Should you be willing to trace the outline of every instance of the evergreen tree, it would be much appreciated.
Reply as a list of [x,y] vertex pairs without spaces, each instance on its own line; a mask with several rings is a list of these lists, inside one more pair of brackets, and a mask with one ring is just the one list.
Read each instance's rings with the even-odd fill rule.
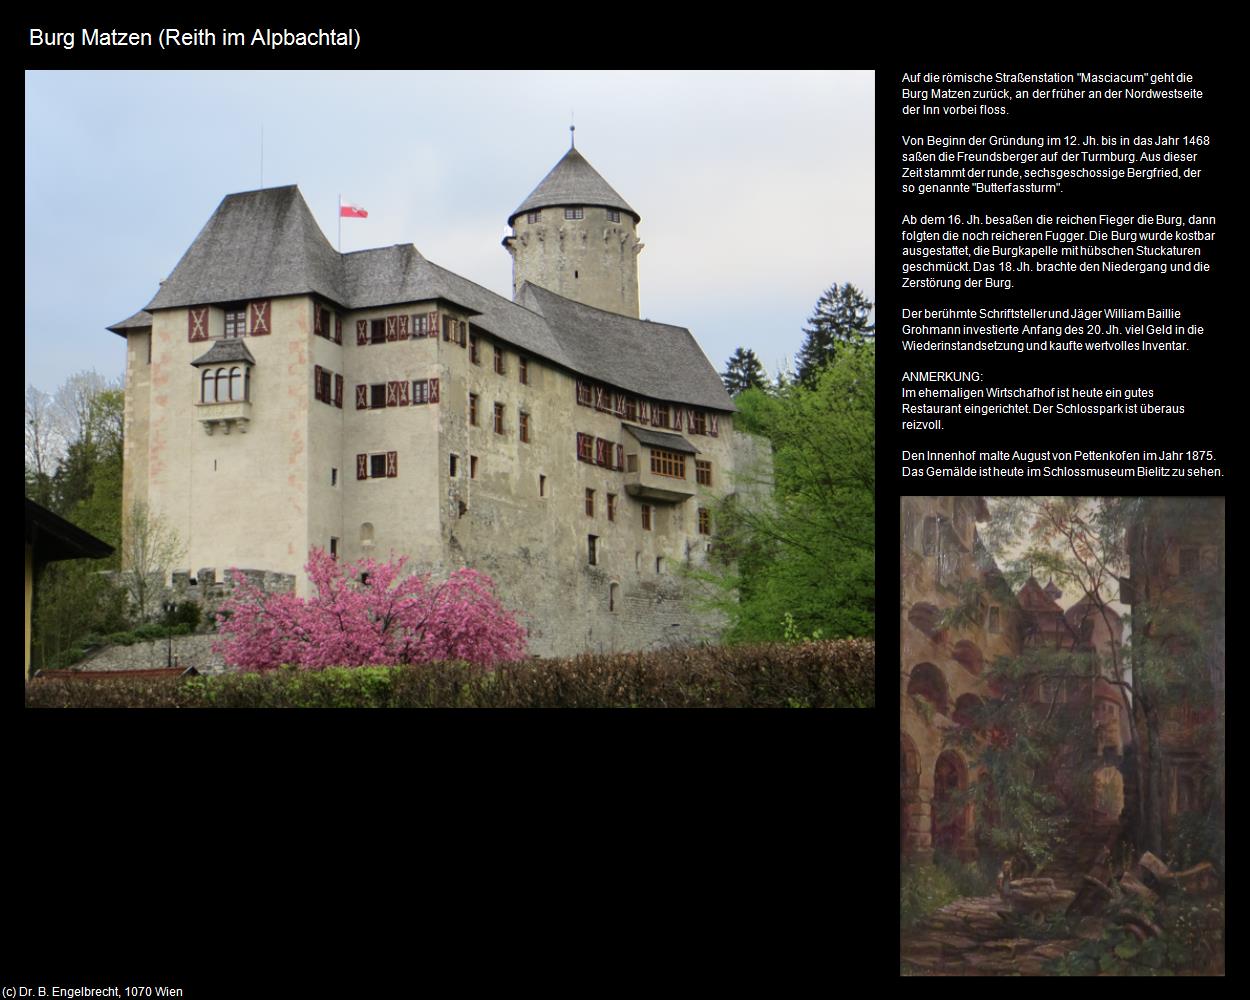
[[806,339],[796,358],[798,380],[807,385],[811,384],[820,368],[831,361],[840,344],[860,343],[875,336],[875,323],[868,321],[874,305],[851,283],[839,286],[836,282],[820,297],[804,331]]
[[767,376],[761,362],[752,350],[739,347],[729,359],[725,370],[721,376],[730,395],[734,396],[750,388],[767,389],[769,385]]

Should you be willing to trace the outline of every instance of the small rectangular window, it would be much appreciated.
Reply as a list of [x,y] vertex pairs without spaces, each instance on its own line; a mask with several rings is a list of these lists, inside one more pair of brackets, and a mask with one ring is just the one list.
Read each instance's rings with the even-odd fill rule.
[[635,473],[638,471],[637,464],[637,454],[630,454],[626,456],[626,471],[630,473]]
[[496,403],[494,406],[494,432],[497,434],[504,434],[504,404]]
[[412,384],[412,405],[428,404],[429,400],[429,391],[430,389],[429,380],[414,380]]
[[504,359],[504,353],[499,347],[494,347],[494,371],[501,375],[505,374]]
[[370,478],[386,478],[386,458],[385,454],[376,454],[370,456]]
[[607,496],[607,517],[609,521],[615,521],[616,513],[617,495],[609,493]]
[[519,382],[522,384],[529,384],[528,373],[528,360],[524,357],[520,357],[518,360],[518,364]]
[[240,309],[226,309],[225,314],[224,337],[229,338],[239,338],[246,335],[246,308]]
[[613,209],[606,209],[609,222],[618,223],[621,221],[620,216],[620,211]]
[[478,337],[474,334],[470,334],[469,341],[470,360],[474,364],[481,365],[480,354],[480,347]]
[[526,221],[531,224],[538,222],[541,216],[541,210],[527,212]]
[[332,559],[338,559],[338,547],[339,539],[331,536],[330,541],[329,553]]
[[698,533],[706,535],[711,533],[710,522],[710,511],[706,508],[699,508],[697,517],[698,523]]
[[564,216],[566,220],[580,220],[584,218],[584,208],[580,207],[572,208],[566,207],[564,210]]
[[657,556],[655,560],[655,570],[656,574],[662,574],[662,557]]
[[381,409],[386,407],[386,383],[370,384],[370,409]]
[[522,442],[527,443],[530,441],[529,423],[529,414],[524,411],[519,411],[519,437]]
[[453,453],[449,457],[449,474],[451,478],[456,478],[458,471],[458,455]]
[[641,517],[643,530],[652,530],[652,509],[650,504],[641,504]]
[[538,478],[538,491],[540,497],[545,497],[546,495],[545,491],[546,479],[545,475],[540,474]]
[[370,333],[370,344],[376,344],[385,343],[386,339],[385,320],[380,318],[371,320]]
[[712,465],[710,461],[696,460],[696,476],[698,485],[708,486],[712,486]]
[[332,487],[337,485],[337,479],[338,469],[332,467],[331,472],[331,485]]
[[479,397],[475,394],[469,394],[469,422],[471,426],[478,426],[478,401]]
[[477,479],[478,460],[478,456],[474,455],[470,455],[470,479]]
[[631,396],[626,396],[624,406],[624,419],[636,422],[638,419],[638,402],[636,398]]
[[594,518],[595,498],[595,490],[587,488],[585,491],[585,509],[587,516]]
[[597,565],[597,546],[598,536],[592,535],[588,535],[588,565]]

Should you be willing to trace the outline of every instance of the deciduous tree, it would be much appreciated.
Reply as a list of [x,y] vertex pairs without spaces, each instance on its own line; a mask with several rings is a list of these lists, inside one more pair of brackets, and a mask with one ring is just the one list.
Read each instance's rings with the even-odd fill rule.
[[291,594],[266,594],[235,570],[232,576],[236,589],[219,614],[219,630],[225,638],[216,646],[230,664],[246,670],[269,670],[285,664],[306,667],[381,665],[459,660],[484,666],[525,656],[525,630],[497,598],[490,577],[469,568],[458,570],[442,583],[434,583],[428,575],[404,573],[406,557],[384,562],[366,558],[350,564],[339,562],[320,549],[313,549],[305,568],[316,592],[307,600]]

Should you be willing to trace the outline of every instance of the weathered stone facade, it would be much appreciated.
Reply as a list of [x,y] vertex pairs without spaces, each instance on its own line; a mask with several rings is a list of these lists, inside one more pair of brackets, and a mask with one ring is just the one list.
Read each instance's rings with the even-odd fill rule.
[[[340,255],[329,248],[295,188],[229,196],[145,312],[109,328],[127,338],[125,501],[142,500],[169,523],[186,545],[186,588],[193,567],[212,567],[219,581],[229,566],[246,565],[293,577],[298,594],[308,592],[303,567],[310,547],[332,549],[344,560],[405,554],[417,569],[441,575],[468,564],[493,576],[505,603],[521,611],[530,629],[530,649],[539,655],[646,648],[713,637],[721,624],[717,616],[701,612],[676,568],[705,564],[712,538],[705,511],[734,486],[735,468],[768,461],[767,447],[734,432],[732,403],[687,330],[636,320],[637,290],[634,250],[595,267],[570,256],[553,268],[573,271],[571,287],[537,270],[511,303],[428,262],[411,246]],[[664,466],[662,490],[654,482],[653,457],[679,454],[685,466]],[[609,301],[590,291],[613,283],[627,291]],[[224,363],[213,360],[232,336],[243,342]],[[628,427],[647,427],[665,447],[642,442]],[[621,229],[632,234],[637,216],[621,211]]]

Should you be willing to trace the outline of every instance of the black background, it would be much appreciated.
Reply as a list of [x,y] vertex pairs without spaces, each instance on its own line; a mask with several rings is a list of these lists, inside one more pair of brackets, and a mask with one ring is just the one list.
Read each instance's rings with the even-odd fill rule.
[[[877,68],[878,504],[878,708],[856,712],[212,713],[25,713],[10,731],[12,909],[22,929],[8,938],[5,983],[170,983],[192,996],[377,994],[385,983],[417,990],[448,984],[570,987],[790,989],[897,976],[897,704],[898,496],[920,490],[897,476],[900,447],[955,448],[930,434],[904,441],[898,427],[896,369],[982,369],[1022,356],[901,354],[896,347],[898,221],[906,210],[942,211],[939,199],[907,200],[898,191],[899,128],[939,119],[899,120],[896,94],[904,70],[1185,69],[1209,92],[1209,122],[1167,126],[1151,108],[1139,123],[1076,122],[1058,105],[1029,123],[1040,132],[1208,132],[1218,138],[1204,154],[1204,192],[1221,183],[1221,81],[1183,48],[1177,56],[1022,60],[998,55],[905,57],[880,26],[852,46],[818,50],[828,62],[846,50],[852,67]],[[1195,409],[1171,431],[1179,448],[1212,447],[1230,473],[1233,455],[1224,450],[1233,331],[1215,291],[1229,286],[1218,237],[1201,283],[1176,283],[1189,321],[1208,327],[1202,349],[1168,372],[1168,391]],[[368,40],[361,52],[313,50],[264,56],[264,68],[432,68],[443,64],[534,65],[526,32],[497,29],[488,43],[464,30],[430,30],[428,42],[351,12]],[[619,25],[630,66],[681,67],[703,58],[752,66],[794,37],[789,28],[757,31],[732,49],[691,48],[692,33],[641,51]],[[1132,354],[1030,355],[1030,379],[1093,384],[1159,381],[1159,356],[1137,375]],[[226,67],[222,50],[182,53],[23,50],[24,65],[43,68]],[[1197,192],[1125,187],[1062,201],[1063,210],[1176,210]],[[1141,426],[1102,430],[1079,418],[1060,428],[1065,445],[1130,446]],[[1036,429],[979,420],[975,446],[1042,447]],[[604,29],[588,24],[572,33],[568,66],[623,58],[595,43]],[[1116,285],[1145,288],[1143,278],[1111,278],[1062,297],[1129,303]],[[946,479],[952,493],[1011,492],[1006,483]],[[994,209],[1033,215],[1039,206],[998,194]],[[987,126],[974,118],[944,124],[964,134]],[[260,68],[258,56],[233,51],[234,67]],[[1108,482],[1069,481],[1069,491],[1108,490]],[[1119,492],[1173,492],[1128,481]],[[1072,359],[1089,366],[1088,380],[1072,378]]]

